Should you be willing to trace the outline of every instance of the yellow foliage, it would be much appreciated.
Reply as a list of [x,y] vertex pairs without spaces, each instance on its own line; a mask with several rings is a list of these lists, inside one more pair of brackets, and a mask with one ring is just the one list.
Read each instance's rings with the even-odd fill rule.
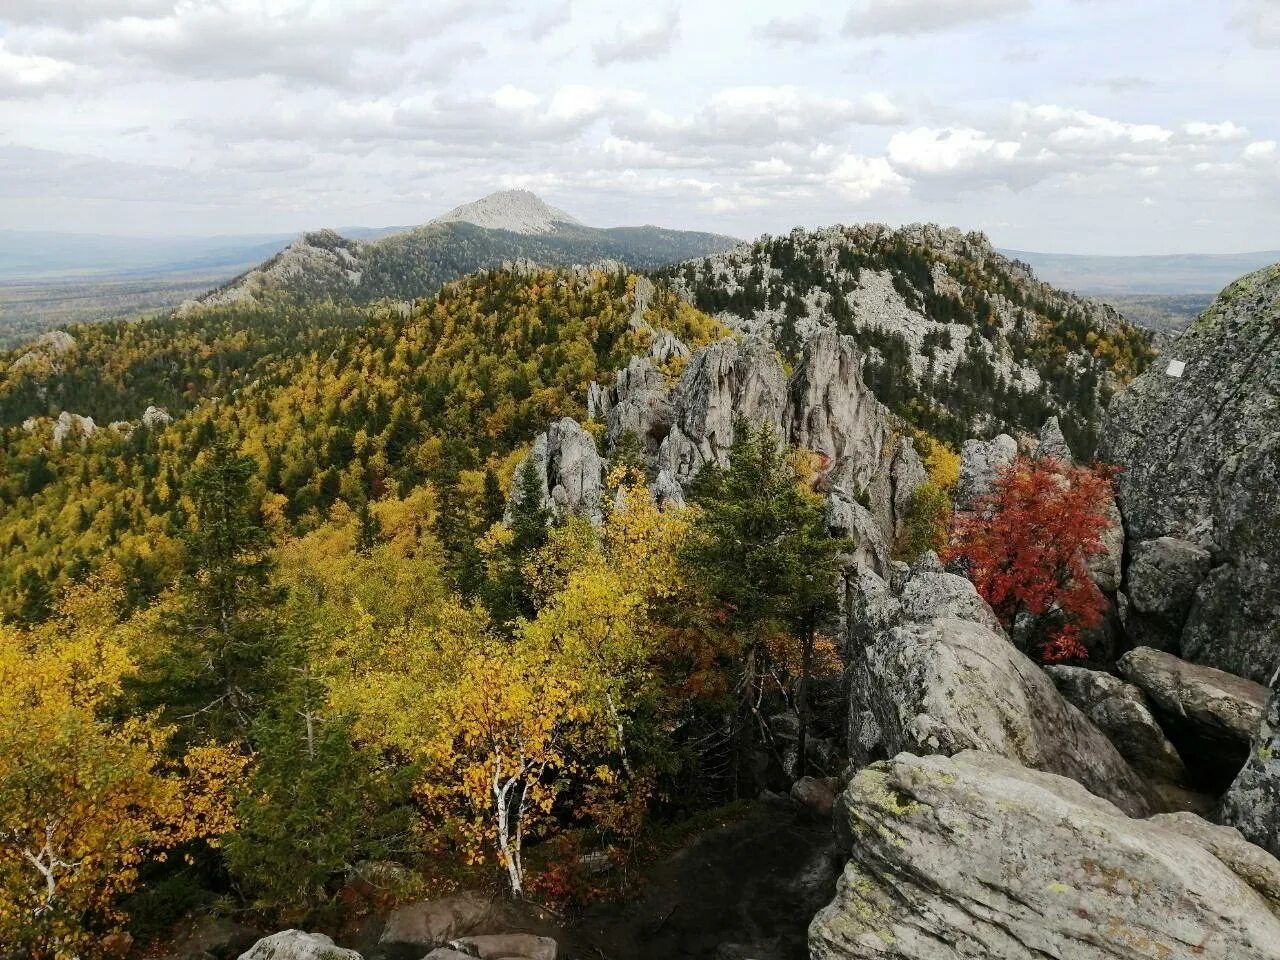
[[89,927],[112,928],[122,920],[116,900],[135,886],[140,866],[150,858],[163,859],[165,849],[193,839],[215,837],[234,826],[225,786],[242,775],[248,760],[228,748],[199,748],[175,769],[164,757],[172,731],[143,716],[112,723],[105,715],[134,666],[114,614],[121,598],[118,585],[109,580],[92,582],[67,594],[55,619],[32,634],[0,629],[0,942],[32,958],[98,957],[104,937]]

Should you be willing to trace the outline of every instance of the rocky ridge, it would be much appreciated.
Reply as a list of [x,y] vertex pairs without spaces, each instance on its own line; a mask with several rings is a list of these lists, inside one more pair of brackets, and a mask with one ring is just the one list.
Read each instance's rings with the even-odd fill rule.
[[[985,236],[921,223],[895,230],[880,224],[793,231],[662,271],[680,294],[739,332],[770,337],[787,357],[799,357],[803,344],[822,329],[852,336],[867,357],[865,375],[878,397],[896,411],[925,407],[932,422],[919,424],[954,442],[1003,430],[1034,430],[1050,416],[1061,416],[1068,436],[1083,455],[1092,453],[1098,408],[1147,356],[1148,336],[1125,323],[1112,308],[1056,290],[1036,280],[1028,266],[996,253]],[[1124,345],[1113,356],[1094,349],[1100,338]]]

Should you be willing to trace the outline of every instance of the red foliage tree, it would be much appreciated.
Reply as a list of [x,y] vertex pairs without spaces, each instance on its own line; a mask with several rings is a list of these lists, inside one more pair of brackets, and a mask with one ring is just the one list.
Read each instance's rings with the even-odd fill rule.
[[1048,458],[1037,460],[1020,457],[999,473],[991,494],[977,502],[972,513],[955,517],[946,559],[963,561],[976,588],[1008,629],[1024,614],[1030,617],[1030,636],[1039,643],[1042,661],[1053,662],[1087,658],[1088,652],[1080,640],[1081,631],[1100,625],[1107,601],[1087,574],[1088,559],[1106,551],[1101,537],[1112,525],[1107,508],[1114,468],[1104,466],[1076,467]]

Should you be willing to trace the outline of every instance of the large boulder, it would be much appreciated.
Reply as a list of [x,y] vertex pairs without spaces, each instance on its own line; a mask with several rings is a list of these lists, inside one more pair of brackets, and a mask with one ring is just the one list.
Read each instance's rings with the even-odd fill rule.
[[811,922],[809,940],[812,960],[1139,960],[1208,957],[1236,960],[1275,960],[1280,949],[1280,918],[1273,900],[1278,863],[1225,837],[1201,838],[1189,827],[1134,819],[1068,778],[1031,770],[1009,760],[976,751],[949,758],[904,754],[861,771],[851,780],[839,809],[853,838],[852,854],[832,902]]
[[388,918],[380,939],[380,947],[393,960],[418,960],[433,948],[444,946],[451,941],[474,933],[492,917],[492,904],[487,900],[473,894],[460,894],[436,900],[415,902],[401,906],[392,911]]
[[362,960],[361,955],[355,951],[338,947],[325,934],[309,933],[294,928],[261,939],[240,956],[239,960]]
[[1138,687],[1107,673],[1078,667],[1056,665],[1045,668],[1047,673],[1065,698],[1083,712],[1090,721],[1110,739],[1135,772],[1150,779],[1179,785],[1187,783],[1187,771],[1181,757],[1156,720],[1144,695]]
[[1148,790],[1108,738],[1064,699],[1043,671],[1009,642],[992,613],[966,579],[940,571],[927,561],[909,578],[897,597],[897,622],[882,629],[865,644],[848,643],[851,659],[848,745],[851,760],[859,766],[903,752],[949,755],[978,748],[1041,769],[1069,776],[1138,817],[1150,811]]
[[1123,467],[1116,483],[1131,553],[1137,544],[1167,536],[1186,541],[1208,552],[1212,568],[1199,585],[1176,651],[1189,659],[1265,682],[1280,662],[1280,576],[1275,565],[1280,554],[1280,264],[1245,277],[1228,287],[1147,372],[1111,402],[1103,430],[1099,458]]
[[594,407],[596,412],[603,411],[607,427],[606,438],[611,448],[628,432],[634,434],[646,452],[655,454],[662,440],[670,430],[673,415],[668,397],[670,390],[665,377],[653,364],[648,357],[633,357],[626,368],[618,371],[614,385],[607,390],[600,390],[594,397],[589,393],[589,408]]
[[1261,684],[1212,668],[1184,661],[1166,652],[1140,647],[1125,654],[1117,663],[1117,668],[1125,678],[1143,690],[1153,704],[1157,717],[1195,773],[1200,776],[1204,787],[1219,793],[1230,783],[1245,761],[1249,745],[1260,723],[1267,692]]
[[1211,560],[1209,552],[1185,540],[1166,536],[1134,544],[1128,570],[1126,630],[1136,644],[1164,650],[1176,650],[1180,647],[1182,632],[1197,589],[1209,572]]
[[450,946],[467,956],[481,960],[546,960],[556,960],[559,945],[553,938],[524,933],[504,934],[486,934],[461,938],[452,942]]
[[1246,763],[1222,800],[1221,818],[1223,822],[1234,826],[1249,840],[1280,857],[1280,689],[1275,689],[1269,696],[1261,723]]

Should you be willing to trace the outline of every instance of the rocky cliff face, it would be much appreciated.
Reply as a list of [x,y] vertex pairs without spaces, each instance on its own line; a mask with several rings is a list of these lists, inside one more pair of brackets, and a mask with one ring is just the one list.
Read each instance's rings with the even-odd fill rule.
[[1179,653],[1187,658],[1265,683],[1280,664],[1280,397],[1280,269],[1279,265],[1246,277],[1229,287],[1148,372],[1117,397],[1107,413],[1100,456],[1125,468],[1117,480],[1127,540],[1127,592],[1135,626],[1145,642]]
[[[1146,359],[1148,336],[1129,326],[1111,309],[1038,283],[1027,266],[999,255],[983,235],[919,224],[898,230],[871,224],[810,231],[798,230],[663,271],[678,292],[737,331],[770,337],[787,358],[799,358],[804,344],[823,330],[851,336],[865,356],[865,376],[877,396],[897,413],[911,408],[931,431],[953,442],[1006,430],[1033,431],[1051,415],[1060,415],[1068,437],[1084,456],[1092,453],[1100,403]],[[1102,339],[1121,347],[1113,353],[1096,349]]]

